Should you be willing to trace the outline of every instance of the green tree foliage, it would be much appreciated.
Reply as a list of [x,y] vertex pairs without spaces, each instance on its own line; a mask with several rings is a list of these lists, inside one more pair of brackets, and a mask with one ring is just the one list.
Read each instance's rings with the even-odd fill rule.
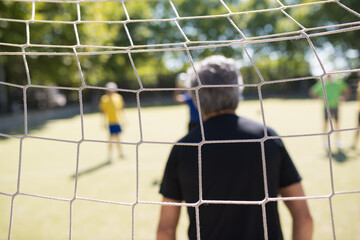
[[[55,85],[63,87],[81,87],[84,81],[87,86],[104,86],[107,81],[117,82],[120,88],[137,89],[141,87],[173,87],[175,75],[191,65],[186,52],[177,50],[188,40],[192,41],[187,46],[191,48],[204,44],[204,41],[228,41],[248,39],[252,40],[272,37],[276,38],[280,33],[290,33],[285,36],[300,36],[301,26],[305,27],[318,51],[333,51],[329,61],[334,61],[339,58],[348,63],[349,68],[359,68],[359,30],[348,31],[329,35],[320,34],[330,29],[340,29],[345,27],[317,28],[330,25],[353,22],[353,26],[358,26],[360,5],[360,1],[344,0],[339,3],[326,1],[322,4],[312,4],[286,8],[284,11],[296,21],[293,21],[280,10],[253,12],[257,10],[277,9],[282,6],[275,0],[224,0],[231,12],[242,12],[229,18],[219,16],[228,13],[228,9],[218,0],[172,0],[176,11],[168,1],[160,1],[88,2],[79,2],[79,11],[75,2],[33,2],[0,1],[0,42],[8,45],[0,45],[0,52],[47,52],[66,53],[55,55],[30,55],[25,58],[29,67],[31,85]],[[244,46],[251,56],[265,81],[310,76],[312,64],[309,59],[315,58],[306,38],[300,39],[248,44]],[[242,64],[241,72],[246,83],[259,83],[259,77],[250,63],[244,63],[247,58],[240,45],[231,47],[205,48],[189,51],[195,61],[213,54],[220,54],[238,59]],[[26,85],[28,81],[23,56],[2,55],[0,61],[5,70],[6,81],[15,84]],[[315,2],[312,0],[282,0],[285,6]],[[33,5],[35,8],[34,22],[29,22],[29,39],[27,39],[27,25],[23,22],[6,20],[32,20]],[[145,51],[148,50],[162,50],[162,48],[173,48],[175,51]],[[202,18],[209,15],[216,16],[212,18]],[[177,16],[184,17],[175,22]],[[173,19],[173,21],[162,21],[165,19]],[[89,51],[97,54],[87,55]],[[347,11],[346,6],[354,11]],[[200,18],[185,18],[196,16]],[[179,31],[178,24],[183,32]],[[27,43],[33,44],[30,48]],[[156,21],[145,21],[149,19]]]
[[[326,49],[330,45],[334,53],[330,61],[334,61],[335,59],[340,57],[347,61],[350,68],[359,68],[359,63],[360,43],[358,40],[360,37],[360,32],[358,29],[342,32],[345,27],[330,27],[333,25],[348,23],[355,23],[359,21],[360,3],[359,1],[344,0],[339,3],[333,2],[329,2],[320,6],[316,5],[312,6],[305,6],[297,8],[292,8],[286,11],[296,20],[306,28],[314,28],[316,27],[331,26],[324,29],[317,29],[307,32],[310,34],[319,34],[327,30],[339,30],[339,33],[323,36],[315,36],[311,38],[316,48],[321,49]],[[358,26],[358,24],[348,25],[347,27]],[[300,1],[291,1],[297,3]],[[352,9],[348,11],[346,8]]]

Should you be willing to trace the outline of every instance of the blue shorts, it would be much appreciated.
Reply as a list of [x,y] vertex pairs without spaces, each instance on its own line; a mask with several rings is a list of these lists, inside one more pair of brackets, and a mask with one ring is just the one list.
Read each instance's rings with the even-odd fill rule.
[[120,133],[122,130],[120,125],[118,124],[113,124],[109,125],[110,135],[111,133],[111,135]]

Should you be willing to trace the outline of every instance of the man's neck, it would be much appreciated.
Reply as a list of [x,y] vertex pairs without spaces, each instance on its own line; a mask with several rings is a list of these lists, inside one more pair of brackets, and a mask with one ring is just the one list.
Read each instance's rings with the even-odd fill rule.
[[226,114],[235,114],[235,109],[223,109],[225,110],[215,111],[217,112],[212,112],[203,116],[203,121],[209,120],[208,119],[219,115]]

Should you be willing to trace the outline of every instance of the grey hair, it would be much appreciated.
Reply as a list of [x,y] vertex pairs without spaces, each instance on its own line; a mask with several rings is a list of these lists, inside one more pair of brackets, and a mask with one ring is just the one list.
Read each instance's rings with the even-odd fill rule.
[[[239,86],[221,87],[214,87],[214,85],[235,85],[242,84],[242,79],[233,59],[218,55],[214,55],[203,60],[195,65],[196,75],[193,70],[189,69],[189,74],[192,88],[199,86],[198,75],[201,85],[199,92],[200,108],[203,115],[224,110],[232,109],[234,110],[237,108],[239,100],[241,99],[242,90]],[[193,92],[192,97],[196,104],[196,99],[195,92]],[[208,85],[212,85],[212,87],[208,87]]]

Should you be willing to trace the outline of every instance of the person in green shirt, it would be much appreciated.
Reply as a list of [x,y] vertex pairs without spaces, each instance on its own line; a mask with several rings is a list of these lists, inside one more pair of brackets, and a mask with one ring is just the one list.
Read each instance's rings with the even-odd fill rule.
[[[328,75],[324,77],[324,83],[327,100],[330,112],[330,115],[334,122],[335,129],[339,129],[339,106],[341,101],[345,101],[350,95],[350,90],[345,82],[341,79],[335,79],[333,75]],[[326,102],[323,93],[323,89],[321,81],[319,81],[311,87],[309,91],[309,95],[313,98],[319,98],[324,99],[324,123],[323,132],[327,132],[329,118],[327,109],[326,108]],[[340,139],[339,132],[335,133],[337,147],[340,149],[343,148],[343,144]],[[323,146],[327,147],[327,142],[325,141]]]

